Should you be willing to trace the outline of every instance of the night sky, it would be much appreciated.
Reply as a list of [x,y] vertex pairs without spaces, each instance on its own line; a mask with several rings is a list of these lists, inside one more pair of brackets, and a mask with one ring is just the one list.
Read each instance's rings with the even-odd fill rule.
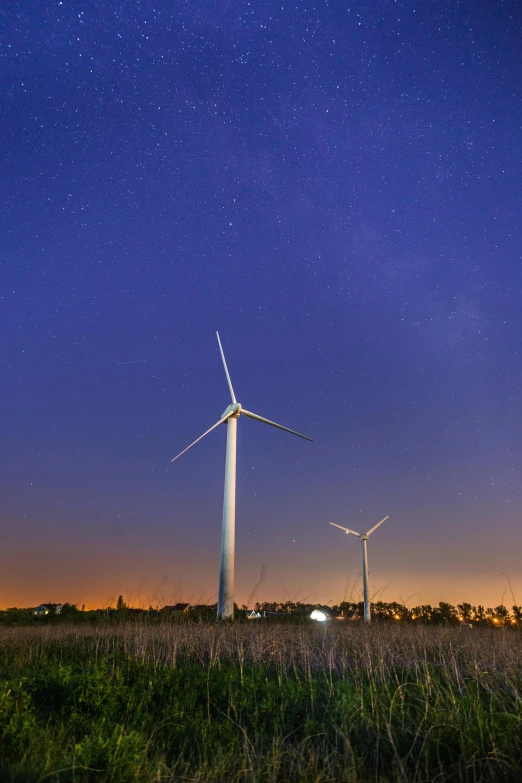
[[214,331],[219,330],[238,400],[247,408],[315,439],[310,443],[244,418],[239,421],[236,574],[237,603],[271,600],[343,601],[360,599],[360,543],[328,525],[330,520],[363,532],[388,513],[390,518],[369,541],[370,585],[386,601],[513,604],[505,574],[510,576],[517,603],[522,603],[521,551],[522,365],[521,163],[522,5],[500,0],[397,2],[389,0],[134,2],[4,2],[0,10],[1,158],[0,606],[31,606],[46,600],[101,606],[121,593],[134,605],[216,600],[226,428],[220,427],[171,466],[170,460],[218,419],[230,400]]

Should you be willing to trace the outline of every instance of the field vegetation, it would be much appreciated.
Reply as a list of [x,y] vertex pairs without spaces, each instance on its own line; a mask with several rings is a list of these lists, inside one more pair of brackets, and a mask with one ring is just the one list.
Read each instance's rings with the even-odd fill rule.
[[4,783],[23,783],[195,781],[243,783],[346,781],[350,783],[445,781],[516,783],[522,779],[522,636],[514,629],[443,627],[397,623],[363,627],[359,623],[283,624],[265,622],[235,623],[155,623],[134,621],[115,624],[41,624],[0,628],[0,780]]

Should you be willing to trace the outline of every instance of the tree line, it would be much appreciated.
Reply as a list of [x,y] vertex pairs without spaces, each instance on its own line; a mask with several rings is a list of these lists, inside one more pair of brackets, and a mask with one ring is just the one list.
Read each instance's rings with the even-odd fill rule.
[[[510,609],[502,604],[495,607],[485,607],[464,602],[454,605],[442,601],[436,606],[424,604],[410,608],[399,602],[376,601],[371,603],[372,621],[386,623],[411,623],[441,626],[450,625],[466,625],[488,627],[522,627],[522,606],[513,605]],[[142,619],[153,621],[214,621],[216,614],[216,604],[188,605],[185,611],[173,614],[159,607],[137,608],[128,607],[121,595],[113,607],[87,610],[68,603],[64,604],[60,614],[39,619],[34,617],[32,608],[12,608],[0,611],[0,625],[23,625],[35,623],[118,622]],[[288,621],[295,619],[307,620],[314,609],[321,609],[329,618],[348,621],[361,621],[363,616],[363,603],[344,601],[336,605],[329,606],[313,603],[287,601],[283,602],[258,602],[251,608],[244,605],[236,608],[236,620],[247,620],[252,611],[261,618]]]
[[[522,624],[522,607],[514,605],[509,609],[502,604],[495,607],[486,607],[465,602],[454,605],[442,601],[436,606],[425,604],[410,608],[401,603],[377,601],[371,603],[372,621],[393,622],[415,622],[436,625],[449,625],[468,624],[486,626],[516,626]],[[259,613],[306,614],[318,608],[318,604],[307,604],[288,601],[283,603],[279,602],[256,603],[254,610]],[[337,605],[321,607],[331,615],[339,619],[354,620],[362,618],[364,609],[363,602],[352,602],[344,601]]]

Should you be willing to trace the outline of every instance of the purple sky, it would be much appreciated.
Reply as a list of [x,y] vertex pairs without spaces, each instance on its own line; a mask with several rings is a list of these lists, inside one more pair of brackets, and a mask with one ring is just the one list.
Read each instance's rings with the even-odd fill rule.
[[83,2],[58,0],[41,4],[6,2],[0,12],[0,200],[1,438],[0,461],[0,607],[62,600],[99,606],[122,592],[132,603],[216,599],[226,428],[215,431],[172,466],[170,459],[217,420],[230,400],[215,338],[219,328],[238,400],[246,407],[314,438],[313,445],[243,418],[238,429],[237,600],[288,599],[335,602],[360,596],[360,543],[328,525],[329,520],[363,530],[390,514],[369,545],[371,586],[386,600],[500,604],[510,575],[518,603],[522,603],[521,457],[522,453],[521,68],[522,6],[515,2],[326,2]]

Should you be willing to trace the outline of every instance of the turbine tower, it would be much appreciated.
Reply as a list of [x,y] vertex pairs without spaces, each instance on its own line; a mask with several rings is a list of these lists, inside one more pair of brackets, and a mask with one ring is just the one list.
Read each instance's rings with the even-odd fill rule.
[[385,521],[389,518],[389,514],[367,532],[364,534],[360,534],[350,529],[343,527],[332,522],[330,524],[339,528],[349,534],[359,537],[362,543],[363,569],[363,584],[364,606],[364,620],[367,624],[371,622],[371,616],[370,603],[368,591],[368,565],[367,542],[370,535]]
[[175,457],[171,461],[172,463],[213,430],[223,423],[227,422],[227,437],[225,469],[220,567],[217,614],[218,618],[232,618],[234,613],[234,573],[235,551],[235,516],[236,494],[236,460],[237,426],[238,418],[242,415],[310,441],[308,437],[249,411],[244,409],[236,400],[219,335],[216,331],[220,351],[232,401],[224,411],[219,421],[215,424]]

